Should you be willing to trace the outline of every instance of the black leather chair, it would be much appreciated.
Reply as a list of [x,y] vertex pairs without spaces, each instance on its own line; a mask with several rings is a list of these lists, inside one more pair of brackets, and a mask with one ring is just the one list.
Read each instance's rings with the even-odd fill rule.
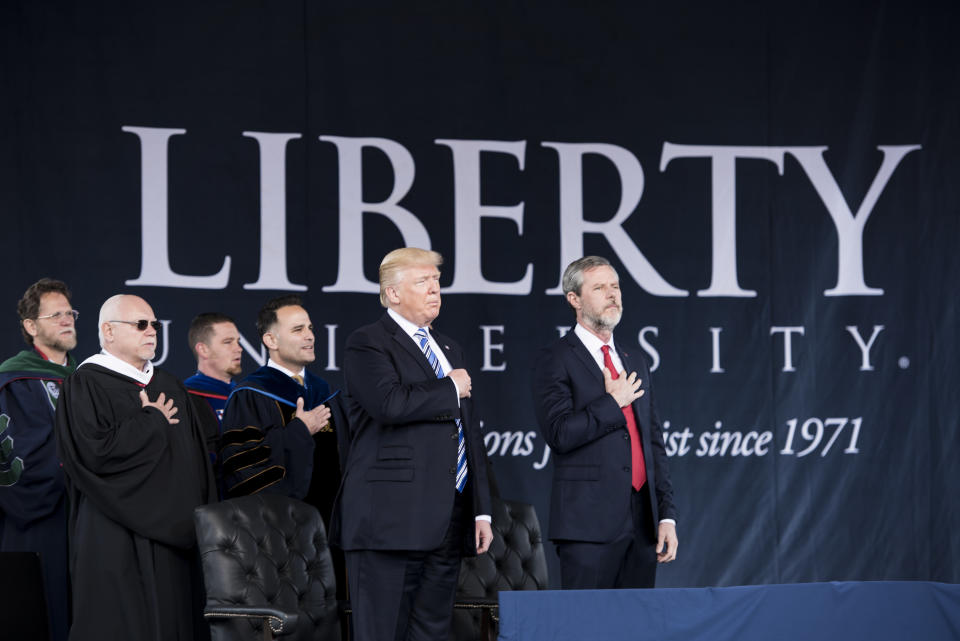
[[323,522],[317,509],[300,501],[279,495],[261,493],[200,507],[195,510],[195,523],[206,591],[205,616],[210,623],[212,641],[242,641],[281,638],[285,641],[340,641],[340,631],[334,572]]
[[496,639],[498,628],[498,592],[502,590],[548,590],[548,573],[539,520],[533,505],[493,497],[493,515],[494,540],[489,551],[484,555],[464,559],[461,565],[451,638],[457,641],[486,641]]

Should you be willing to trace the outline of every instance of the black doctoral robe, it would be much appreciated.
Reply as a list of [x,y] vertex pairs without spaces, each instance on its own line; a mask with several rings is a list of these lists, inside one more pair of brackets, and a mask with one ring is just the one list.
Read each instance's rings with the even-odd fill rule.
[[[332,394],[327,382],[310,372],[306,372],[306,388],[275,368],[264,365],[239,383],[230,396],[223,415],[222,457],[226,490],[229,497],[252,494],[265,490],[300,499],[317,507],[328,527],[333,504],[340,482],[346,422],[338,392]],[[297,399],[303,397],[305,410],[310,410],[321,404],[327,405],[332,413],[329,427],[311,436],[304,422],[295,416]]]
[[141,641],[168,641],[201,639],[209,635],[202,617],[203,594],[199,563],[196,557],[193,508],[216,499],[216,490],[199,422],[183,384],[158,368],[145,388],[152,401],[162,392],[175,401],[179,423],[171,425],[158,409],[141,406],[139,393],[144,387],[133,379],[89,362],[83,365],[65,382],[58,407],[56,426],[59,453],[66,473],[70,508],[70,562],[73,591],[73,619],[70,641],[125,639]]

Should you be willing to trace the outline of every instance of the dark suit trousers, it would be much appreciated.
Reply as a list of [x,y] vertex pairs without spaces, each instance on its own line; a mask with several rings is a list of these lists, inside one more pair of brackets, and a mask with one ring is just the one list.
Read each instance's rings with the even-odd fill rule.
[[353,641],[448,641],[464,537],[464,498],[457,492],[448,530],[440,547],[427,552],[363,550],[346,552],[346,559],[352,609]]
[[621,534],[612,541],[604,543],[558,540],[556,547],[561,563],[561,589],[595,589],[654,588],[657,567],[656,554],[656,540],[652,538],[652,509],[650,505],[649,493],[644,485],[640,492],[631,491],[631,513]]

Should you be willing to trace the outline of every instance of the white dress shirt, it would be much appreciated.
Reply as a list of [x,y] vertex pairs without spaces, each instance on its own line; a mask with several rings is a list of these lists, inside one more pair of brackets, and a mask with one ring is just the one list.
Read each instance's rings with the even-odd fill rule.
[[281,372],[292,378],[293,376],[297,375],[304,381],[303,385],[306,386],[305,367],[298,372],[294,372],[283,367],[272,360],[268,357],[267,366],[276,369]]

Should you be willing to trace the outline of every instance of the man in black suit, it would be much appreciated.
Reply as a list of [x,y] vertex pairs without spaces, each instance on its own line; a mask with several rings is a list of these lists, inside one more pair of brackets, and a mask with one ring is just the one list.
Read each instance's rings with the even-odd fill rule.
[[461,556],[486,552],[492,539],[490,500],[482,438],[471,411],[471,382],[460,346],[430,328],[440,309],[439,267],[443,258],[436,252],[407,247],[389,253],[380,265],[380,301],[389,310],[375,323],[358,329],[347,340],[343,363],[350,440],[342,485],[335,509],[332,537],[346,552],[354,641],[447,640]]
[[642,355],[631,354],[615,345],[612,332],[623,314],[618,275],[606,259],[589,255],[568,265],[561,282],[567,300],[576,313],[576,328],[542,352],[537,361],[534,382],[535,409],[541,430],[555,457],[551,504],[550,537],[556,544],[561,563],[561,584],[564,589],[598,589],[654,587],[657,562],[672,562],[677,552],[676,515],[661,427],[654,407],[647,367]]

